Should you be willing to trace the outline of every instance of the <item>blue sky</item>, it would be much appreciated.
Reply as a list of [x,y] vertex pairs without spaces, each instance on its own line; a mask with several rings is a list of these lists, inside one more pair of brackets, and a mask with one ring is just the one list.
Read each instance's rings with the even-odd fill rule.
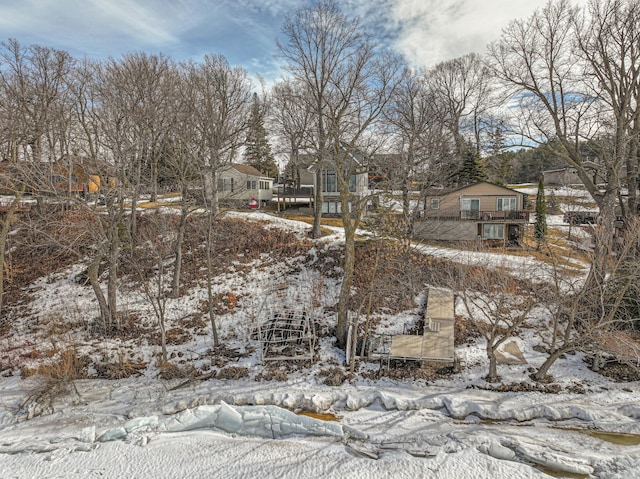
[[[284,15],[309,2],[305,0],[0,0],[0,41],[15,38],[23,45],[37,44],[62,49],[77,57],[104,58],[134,51],[161,52],[176,60],[201,58],[205,53],[221,53],[234,65],[242,65],[252,74],[260,74],[268,80],[279,76],[275,39],[279,36]],[[426,66],[470,52],[483,52],[487,43],[497,38],[510,19],[527,17],[538,7],[544,6],[545,0],[338,0],[345,10],[359,16],[371,30],[382,37],[414,67]]]

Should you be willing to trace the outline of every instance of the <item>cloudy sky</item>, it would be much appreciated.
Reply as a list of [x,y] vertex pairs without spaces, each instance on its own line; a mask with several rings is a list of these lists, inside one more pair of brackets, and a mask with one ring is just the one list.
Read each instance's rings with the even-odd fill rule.
[[[268,79],[278,76],[275,40],[279,35],[284,16],[308,2],[304,0],[0,0],[0,40],[14,38],[24,45],[38,44],[66,50],[76,57],[104,58],[134,51],[161,52],[175,59],[199,59],[204,53],[221,53],[234,65],[243,65],[251,74],[260,74]],[[339,0],[344,9],[361,17],[365,25],[403,54],[411,66],[427,66],[474,51],[483,52],[487,43],[498,37],[501,29],[512,19],[528,17],[547,0]]]

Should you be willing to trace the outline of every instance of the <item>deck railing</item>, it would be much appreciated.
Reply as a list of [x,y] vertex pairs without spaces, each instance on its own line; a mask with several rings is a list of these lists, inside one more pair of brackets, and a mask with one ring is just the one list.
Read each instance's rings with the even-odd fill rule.
[[449,211],[429,210],[431,211],[421,212],[420,219],[434,219],[452,221],[465,221],[469,220],[473,221],[496,222],[500,223],[510,221],[529,222],[529,211],[519,211],[515,210],[509,211],[481,211],[475,210]]

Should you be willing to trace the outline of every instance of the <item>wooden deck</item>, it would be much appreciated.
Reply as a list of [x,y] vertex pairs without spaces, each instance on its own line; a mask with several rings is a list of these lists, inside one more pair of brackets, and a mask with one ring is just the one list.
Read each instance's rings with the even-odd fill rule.
[[429,291],[424,321],[425,327],[422,335],[399,335],[391,337],[391,342],[388,354],[388,359],[402,359],[428,361],[455,362],[454,343],[455,328],[454,307],[454,297],[451,291],[431,288]]

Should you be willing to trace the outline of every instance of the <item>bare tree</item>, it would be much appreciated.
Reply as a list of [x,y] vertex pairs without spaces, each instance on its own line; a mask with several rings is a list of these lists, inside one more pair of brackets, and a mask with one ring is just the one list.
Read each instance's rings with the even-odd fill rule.
[[624,238],[615,238],[616,252],[609,269],[609,275],[606,279],[590,276],[591,280],[576,278],[573,274],[567,275],[561,266],[560,259],[555,256],[552,251],[548,252],[553,262],[553,280],[549,286],[537,289],[538,302],[548,310],[550,321],[548,331],[540,336],[547,351],[547,357],[533,376],[539,381],[545,378],[553,364],[564,354],[576,351],[592,352],[597,355],[602,351],[614,336],[616,331],[630,328],[638,317],[626,315],[622,305],[629,297],[640,273],[640,264],[638,260],[638,247],[640,239],[640,226],[636,219],[630,219],[623,230],[618,230],[618,234],[623,234]]
[[289,161],[284,170],[286,181],[297,187],[300,187],[300,153],[309,146],[309,130],[312,117],[308,102],[308,97],[305,93],[305,86],[301,83],[297,83],[291,80],[284,80],[275,84],[271,93],[271,106],[269,118],[272,129],[278,139],[284,144],[284,148],[289,154]]
[[217,181],[219,171],[234,158],[243,142],[249,116],[251,101],[251,85],[243,68],[230,66],[224,56],[207,54],[201,64],[190,63],[184,66],[187,74],[187,81],[185,95],[191,120],[189,124],[193,130],[193,139],[199,152],[200,167],[203,173],[206,199],[213,216],[218,215],[218,186]]
[[251,102],[251,86],[244,69],[237,67],[232,68],[222,55],[205,55],[204,62],[200,64],[186,64],[187,80],[185,90],[188,101],[187,110],[190,117],[188,124],[192,132],[188,142],[198,160],[198,165],[203,173],[203,198],[208,211],[209,219],[207,228],[207,271],[208,309],[215,347],[219,345],[219,339],[215,321],[215,303],[212,285],[213,277],[213,244],[214,220],[219,213],[218,200],[218,175],[221,169],[233,159],[243,141],[248,121]]
[[340,198],[342,221],[345,233],[344,275],[339,296],[337,334],[339,344],[345,347],[348,324],[348,305],[353,277],[355,254],[355,235],[367,200],[352,193],[353,178],[362,172],[363,163],[354,160],[364,148],[363,144],[394,90],[400,77],[401,65],[397,58],[376,51],[377,45],[363,29],[358,19],[352,19],[341,13],[336,1],[321,1],[316,6],[297,10],[293,15],[286,18],[283,29],[287,43],[279,43],[280,54],[286,61],[286,68],[298,82],[302,83],[311,99],[309,105],[314,125],[310,128],[316,162],[316,175],[315,210],[313,236],[319,237],[323,192],[322,169],[334,170]]
[[532,308],[537,304],[536,299],[531,291],[524,291],[522,287],[508,272],[474,268],[466,271],[458,281],[458,287],[461,288],[460,296],[469,317],[475,320],[475,324],[486,341],[486,352],[489,363],[488,381],[498,380],[496,352],[501,345],[515,334],[527,318]]
[[472,135],[476,152],[480,154],[483,120],[489,109],[499,104],[494,91],[494,83],[487,68],[479,55],[471,53],[461,57],[439,63],[426,72],[426,77],[430,91],[443,122],[450,131],[454,139],[457,154],[461,158],[466,148],[463,131],[467,130]]
[[[382,169],[380,173],[384,177],[383,184],[393,192],[400,189],[402,196],[402,208],[407,237],[411,236],[413,229],[413,221],[419,207],[417,200],[412,207],[411,196],[417,185],[422,192],[434,185],[446,182],[448,174],[447,168],[442,168],[447,162],[437,160],[443,158],[450,149],[450,138],[445,131],[440,113],[435,104],[435,100],[429,89],[423,76],[407,72],[395,92],[385,113],[385,119],[391,126],[391,142],[393,154],[389,155],[379,154],[372,162]],[[388,158],[388,163],[384,164],[384,158]]]
[[136,240],[137,222],[136,210],[142,187],[146,185],[150,191],[152,201],[156,200],[158,179],[158,164],[173,118],[169,110],[170,91],[173,77],[169,77],[170,62],[165,56],[136,53],[124,55],[120,60],[111,59],[103,66],[100,77],[103,82],[103,94],[110,99],[110,106],[118,105],[120,115],[119,119],[125,127],[119,140],[123,147],[122,139],[127,141],[126,150],[120,150],[122,166],[127,168],[124,177],[130,187],[131,203],[131,214],[129,224],[132,241]]
[[135,279],[141,290],[142,295],[151,307],[156,318],[160,332],[161,360],[165,365],[168,361],[167,350],[167,314],[168,288],[166,264],[174,249],[173,241],[171,241],[172,218],[167,218],[158,211],[145,215],[139,245],[129,253],[128,260],[134,272]]
[[[612,51],[616,39],[602,36],[610,30],[595,16],[585,24],[578,9],[565,0],[558,0],[547,5],[528,19],[512,22],[503,32],[500,40],[489,46],[493,72],[511,89],[512,99],[518,106],[519,129],[522,136],[547,148],[574,168],[600,209],[596,249],[591,275],[596,284],[606,277],[613,239],[616,203],[619,197],[621,182],[621,169],[628,157],[629,105],[633,100],[626,87],[626,80],[620,84],[619,65],[626,65],[626,50]],[[589,170],[580,147],[582,142],[590,139],[599,147],[599,160],[606,183],[603,188]],[[612,138],[611,147],[599,139]],[[597,30],[602,34],[599,39],[592,34]]]
[[[608,144],[600,150],[600,161],[605,165],[608,183],[621,183],[627,185],[629,213],[634,214],[639,213],[637,196],[638,176],[638,154],[637,149],[640,114],[638,103],[640,90],[640,3],[636,0],[591,0],[583,15],[576,18],[574,28],[576,33],[578,54],[585,63],[585,79],[592,95],[604,105],[601,121],[605,124],[608,131]],[[615,190],[609,194],[618,194]]]
[[69,54],[62,51],[36,45],[24,48],[14,39],[0,43],[0,91],[5,106],[3,109],[8,123],[5,127],[5,156],[14,162],[21,161],[32,161],[39,164],[48,160],[46,164],[51,165],[55,159],[63,153],[64,149],[61,145],[65,138],[55,135],[54,124],[60,120],[60,103],[65,95],[68,76],[74,62]]

